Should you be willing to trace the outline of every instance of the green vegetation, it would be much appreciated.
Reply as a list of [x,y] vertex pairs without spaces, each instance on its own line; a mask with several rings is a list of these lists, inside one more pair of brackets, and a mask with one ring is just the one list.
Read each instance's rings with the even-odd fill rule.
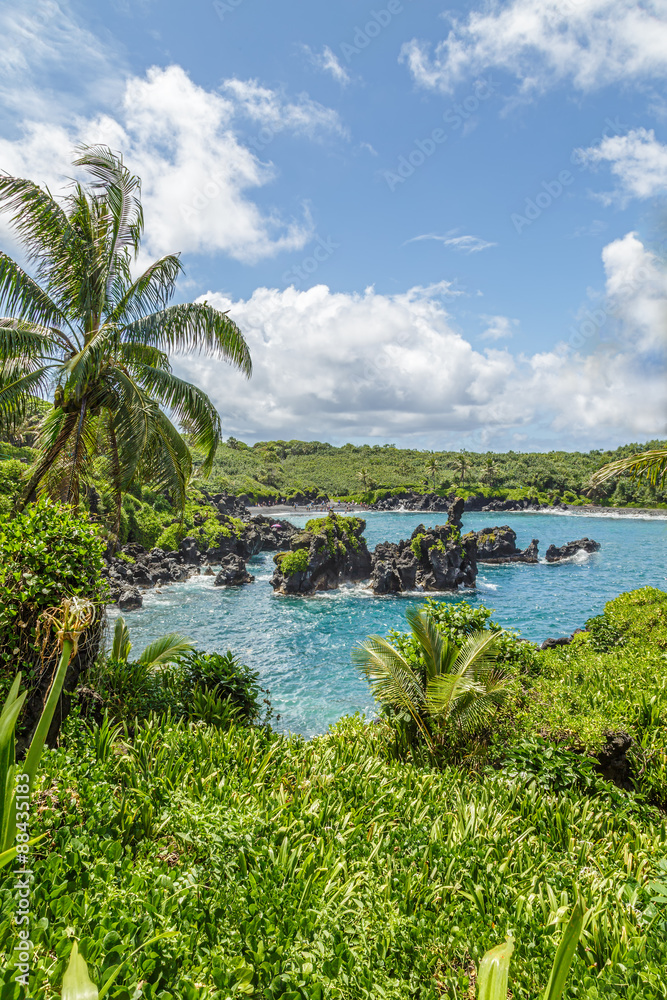
[[43,649],[44,629],[40,627],[45,611],[62,604],[64,599],[78,597],[100,604],[105,590],[101,580],[102,556],[105,546],[96,528],[83,516],[66,507],[58,507],[47,500],[43,500],[18,515],[0,521],[0,689],[3,697],[9,689],[17,672],[22,672],[30,701],[48,688],[52,671],[57,665],[55,654]]
[[204,303],[167,306],[182,268],[178,254],[163,256],[135,279],[130,270],[138,255],[143,228],[139,180],[107,146],[84,147],[73,164],[90,175],[88,189],[77,182],[60,202],[32,181],[0,174],[0,210],[6,211],[37,278],[30,277],[10,256],[0,251],[0,307],[6,312],[0,328],[0,428],[14,433],[36,409],[36,399],[51,399],[37,428],[35,460],[23,488],[21,503],[24,507],[36,490],[77,506],[81,494],[89,488],[101,455],[104,460],[103,478],[113,498],[112,533],[120,533],[122,495],[136,482],[148,482],[170,493],[174,503],[182,506],[192,467],[191,452],[162,406],[187,428],[192,444],[203,452],[202,472],[210,468],[220,437],[220,416],[204,392],[171,374],[169,350],[197,350],[226,359],[250,376],[250,354],[240,331],[227,316]]
[[282,573],[286,576],[292,576],[299,572],[303,572],[308,569],[309,561],[309,554],[307,548],[297,548],[296,550],[286,553],[281,553],[276,557],[276,563]]
[[545,503],[560,499],[566,502],[648,506],[667,503],[667,494],[661,484],[633,479],[631,472],[604,483],[591,492],[590,477],[607,462],[666,444],[656,441],[643,446],[627,445],[613,452],[487,453],[432,452],[397,448],[391,445],[348,445],[338,448],[326,443],[294,441],[259,442],[251,447],[237,441],[220,444],[213,465],[212,482],[216,488],[257,500],[269,500],[303,491],[354,500],[374,502],[412,490],[427,492],[433,489],[434,475],[437,493],[448,494],[455,488],[460,495],[482,494],[507,499],[534,497]]
[[435,618],[426,610],[411,607],[406,616],[411,627],[412,645],[418,652],[412,661],[391,643],[377,635],[370,637],[353,650],[352,659],[369,681],[373,695],[398,730],[401,741],[411,746],[418,733],[423,739],[432,755],[436,753],[436,745],[451,725],[466,733],[474,734],[489,720],[508,693],[507,678],[498,664],[496,653],[496,632],[481,630],[467,634],[460,647],[442,634]]

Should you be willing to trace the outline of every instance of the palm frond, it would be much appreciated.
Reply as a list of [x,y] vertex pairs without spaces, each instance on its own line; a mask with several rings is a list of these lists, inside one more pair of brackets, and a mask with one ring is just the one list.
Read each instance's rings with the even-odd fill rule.
[[192,469],[192,457],[183,438],[168,418],[156,404],[149,410],[148,419],[149,438],[140,459],[139,468],[145,481],[152,483],[155,489],[164,489],[170,491],[176,504],[184,510],[186,499],[186,488]]
[[629,472],[636,479],[646,478],[649,484],[655,486],[661,484],[667,475],[667,449],[653,449],[607,464],[597,471],[591,478],[591,485],[595,487],[609,480]]
[[193,384],[180,379],[169,372],[147,366],[138,374],[138,379],[149,394],[170,410],[181,423],[187,423],[188,430],[196,447],[202,448],[206,454],[201,473],[205,475],[210,471],[222,433],[219,415],[206,393]]
[[429,744],[431,740],[422,717],[426,704],[423,690],[419,679],[406,659],[386,640],[377,635],[373,635],[352,649],[352,661],[366,677],[370,684],[373,695],[380,704],[402,709],[408,712]]
[[0,362],[13,359],[46,358],[54,362],[60,362],[62,358],[62,344],[57,338],[59,332],[26,320],[2,317],[0,321]]
[[139,658],[138,662],[152,667],[168,663],[175,663],[194,650],[193,644],[185,637],[177,633],[172,633],[159,638],[148,645]]
[[127,324],[122,337],[128,342],[138,342],[152,345],[166,351],[187,352],[197,351],[229,361],[250,378],[252,367],[249,348],[238,326],[225,314],[204,303],[174,305]]
[[0,308],[12,314],[12,317],[41,325],[65,325],[69,321],[45,290],[33,279],[10,257],[0,250]]
[[26,416],[35,410],[34,396],[46,396],[50,382],[51,366],[47,365],[30,370],[4,369],[0,378],[0,429],[4,432],[11,432],[25,420]]
[[166,308],[174,292],[176,281],[182,270],[179,254],[171,254],[158,259],[149,266],[141,276],[124,289],[115,301],[107,317],[108,322],[123,322],[129,320],[136,320]]

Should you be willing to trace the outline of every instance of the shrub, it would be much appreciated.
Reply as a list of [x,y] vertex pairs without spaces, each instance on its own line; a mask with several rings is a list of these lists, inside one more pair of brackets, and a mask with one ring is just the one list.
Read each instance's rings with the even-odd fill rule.
[[[194,690],[207,691],[218,698],[227,701],[235,711],[237,721],[247,724],[258,723],[262,712],[262,694],[266,694],[258,682],[258,674],[240,661],[234,653],[228,650],[225,654],[196,652],[185,663],[185,675],[189,687]],[[186,694],[183,699],[187,702],[189,696]]]
[[45,609],[59,605],[67,597],[81,596],[99,604],[105,590],[101,578],[102,560],[105,544],[97,529],[84,514],[76,513],[69,507],[57,506],[47,499],[29,506],[23,513],[0,519],[0,679],[4,696],[15,674],[21,670],[28,693],[28,703],[39,678],[48,680],[50,674],[42,660],[42,638],[37,633],[38,621]]
[[305,548],[299,548],[297,550],[282,554],[278,564],[280,571],[287,576],[292,576],[299,572],[307,570],[309,563],[309,551]]
[[[497,644],[497,659],[499,663],[517,667],[523,672],[530,672],[536,669],[538,661],[538,652],[534,644],[521,640],[516,632],[504,629],[497,623],[491,620],[492,611],[484,606],[474,607],[464,600],[453,604],[428,597],[423,606],[428,611],[443,636],[458,645],[462,644],[469,635],[475,632],[489,630],[499,633]],[[418,658],[419,654],[410,635],[396,630],[391,630],[389,634],[390,640],[404,655]]]

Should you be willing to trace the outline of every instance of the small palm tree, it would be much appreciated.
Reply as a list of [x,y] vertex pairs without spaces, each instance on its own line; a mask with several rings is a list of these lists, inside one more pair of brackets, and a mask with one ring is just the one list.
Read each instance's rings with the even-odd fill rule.
[[492,484],[497,478],[499,470],[499,466],[493,457],[487,457],[485,466],[480,478],[482,478],[487,483]]
[[454,459],[453,463],[452,463],[454,471],[459,475],[459,485],[464,487],[465,481],[465,476],[469,469],[471,464],[465,452],[462,450],[458,457]]
[[205,392],[172,374],[168,351],[199,351],[225,359],[250,376],[250,353],[241,332],[229,317],[205,303],[168,305],[183,267],[177,254],[163,256],[134,279],[130,268],[139,251],[143,225],[139,178],[131,174],[120,157],[104,146],[83,147],[74,163],[92,176],[88,188],[76,183],[61,201],[30,180],[0,174],[0,210],[7,211],[36,277],[30,275],[0,250],[0,430],[8,432],[21,425],[39,397],[54,400],[40,424],[36,460],[22,498],[23,507],[38,488],[76,506],[81,482],[100,451],[108,455],[115,501],[115,535],[119,531],[122,494],[140,476],[169,491],[183,504],[192,461],[188,448],[163,407],[188,429],[194,446],[204,451],[203,474],[209,472],[220,437],[220,417]]
[[368,680],[375,698],[384,708],[410,718],[431,751],[435,750],[432,731],[450,721],[467,733],[473,733],[483,726],[508,693],[509,680],[497,663],[497,633],[477,631],[469,635],[460,647],[443,637],[429,612],[413,607],[407,613],[408,624],[424,665],[422,673],[400,652],[384,638],[374,634],[353,649],[351,658]]
[[435,490],[436,486],[436,474],[439,468],[439,463],[436,457],[432,456],[426,464],[426,468],[428,472],[432,478],[433,489]]
[[365,490],[371,489],[371,481],[368,469],[366,467],[362,467],[356,474],[356,476],[363,484]]

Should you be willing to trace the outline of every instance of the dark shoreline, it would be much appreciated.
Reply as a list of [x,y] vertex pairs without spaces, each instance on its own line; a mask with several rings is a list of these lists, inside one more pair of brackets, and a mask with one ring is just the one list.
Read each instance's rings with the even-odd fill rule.
[[[590,505],[565,505],[555,508],[527,509],[514,511],[488,511],[489,515],[512,514],[551,514],[563,516],[580,515],[635,517],[667,519],[667,509],[614,507]],[[248,511],[253,516],[260,514],[267,516],[306,516],[310,514],[325,513],[327,508],[321,507],[294,506],[283,504],[264,507],[249,506]],[[444,513],[443,511],[423,510],[412,511],[404,510],[379,511],[372,507],[367,507],[357,504],[331,506],[336,513],[361,513],[365,514],[380,513]]]

